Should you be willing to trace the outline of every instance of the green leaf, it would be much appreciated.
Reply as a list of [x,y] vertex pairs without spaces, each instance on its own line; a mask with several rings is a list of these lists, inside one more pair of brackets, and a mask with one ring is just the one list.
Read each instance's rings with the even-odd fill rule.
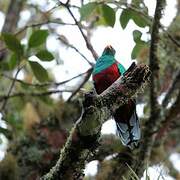
[[136,43],[140,42],[141,40],[142,33],[138,30],[134,30],[133,33],[133,38]]
[[131,17],[137,26],[141,27],[145,27],[149,25],[149,24],[145,17],[137,12],[136,12],[132,10],[131,11]]
[[46,69],[43,68],[38,62],[30,61],[29,62],[30,66],[34,74],[38,81],[43,82],[47,81],[48,79],[48,74],[46,70]]
[[14,53],[15,54],[12,54],[10,58],[8,63],[9,65],[9,70],[13,70],[16,66],[18,62],[19,60],[20,62],[20,60],[18,55]]
[[131,18],[131,11],[130,13],[129,9],[124,9],[126,10],[123,10],[120,16],[120,23],[123,29],[125,29],[128,23]]
[[7,33],[3,33],[3,35],[4,41],[6,45],[8,48],[9,49],[14,52],[18,54],[19,55],[23,55],[23,48],[20,42],[14,35]]
[[136,58],[138,55],[140,51],[145,45],[144,45],[140,43],[138,44],[136,44],[133,49],[131,54],[131,58],[133,59],[137,59]]
[[132,0],[132,3],[130,3],[137,7],[140,7],[140,5],[142,1],[143,0]]
[[91,14],[92,16],[92,14],[95,9],[97,5],[95,2],[92,2],[84,5],[80,8],[81,20],[86,20]]
[[137,26],[141,27],[145,27],[150,25],[148,19],[147,20],[144,16],[137,12],[131,9],[127,8],[128,9],[123,10],[122,14],[121,12],[120,21],[121,25],[123,29],[125,29],[130,19],[132,19]]
[[114,26],[115,22],[115,12],[112,8],[107,5],[103,4],[105,5],[102,5],[102,13],[105,20],[106,24],[112,27]]
[[53,54],[46,50],[42,50],[40,51],[35,55],[41,60],[44,61],[52,61],[54,58],[54,56],[52,55]]
[[8,62],[4,62],[4,61],[0,63],[0,70],[5,71],[9,71],[9,63]]
[[28,42],[28,46],[31,48],[39,46],[44,43],[45,43],[48,35],[48,31],[46,30],[38,30],[34,31],[30,37]]

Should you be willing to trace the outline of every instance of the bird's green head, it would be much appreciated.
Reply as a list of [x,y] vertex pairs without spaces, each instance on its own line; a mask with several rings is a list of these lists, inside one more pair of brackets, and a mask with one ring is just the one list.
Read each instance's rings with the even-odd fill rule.
[[116,52],[114,48],[110,45],[107,45],[104,50],[102,55],[110,55],[114,56]]

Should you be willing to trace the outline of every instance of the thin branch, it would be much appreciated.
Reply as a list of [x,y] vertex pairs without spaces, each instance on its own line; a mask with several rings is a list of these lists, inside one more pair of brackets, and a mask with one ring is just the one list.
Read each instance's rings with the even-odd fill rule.
[[[89,70],[85,72],[71,78],[61,82],[50,82],[41,84],[37,83],[31,84],[33,83],[28,83],[19,79],[16,79],[16,82],[18,82],[25,85],[29,86],[38,87],[48,87],[53,86],[57,87],[61,85],[65,84],[71,81],[84,75],[88,73]],[[11,77],[5,74],[1,73],[0,76],[1,76],[13,81],[15,79]]]
[[180,47],[180,43],[166,30],[165,27],[162,26],[163,33],[164,31],[166,35],[177,47]]
[[83,170],[87,159],[91,152],[94,152],[98,145],[98,141],[102,124],[105,121],[111,116],[111,113],[121,105],[125,104],[128,100],[130,98],[137,93],[137,91],[141,89],[143,85],[148,78],[149,74],[149,70],[147,66],[137,66],[133,63],[131,67],[124,76],[122,76],[100,95],[91,94],[86,94],[85,99],[83,103],[83,108],[82,115],[76,123],[72,129],[69,137],[64,147],[61,152],[60,158],[58,160],[56,164],[46,175],[41,178],[41,180],[47,180],[70,179],[79,180],[83,175]]
[[48,24],[53,24],[66,25],[73,26],[77,24],[69,23],[61,22],[60,20],[56,19],[54,20],[47,20],[43,22],[31,24],[25,26],[16,32],[15,35],[18,35],[27,29],[27,28],[40,26]]
[[83,31],[79,23],[72,12],[69,6],[69,5],[63,3],[59,1],[61,5],[65,7],[66,8],[73,19],[78,28],[84,39],[86,43],[87,48],[89,49],[93,56],[96,61],[98,58],[98,56],[92,45],[87,37]]
[[[56,24],[63,25],[74,26],[77,24],[69,23],[62,22],[57,19],[54,20],[48,20],[38,23],[30,24],[23,27],[14,33],[15,36],[17,36],[23,32],[27,29],[31,27],[36,27],[49,24]],[[6,50],[7,48],[6,47],[2,47],[0,50],[0,52],[2,52]]]
[[11,95],[0,96],[0,101],[6,100],[4,101],[6,101],[11,98],[19,97],[20,98],[29,96],[36,97],[46,96],[54,94],[66,92],[71,92],[72,94],[72,90],[68,90],[64,89],[66,90],[51,90],[43,92],[30,92],[32,93],[26,92],[21,92],[15,93]]
[[[148,21],[148,22],[150,26],[153,20],[153,18],[147,14],[146,14],[142,11],[140,10],[133,4],[132,3],[130,4],[122,2],[121,4],[117,1],[115,1],[115,3],[118,7],[122,9],[126,9],[128,8],[142,16]],[[180,47],[180,43],[175,39],[174,38],[165,28],[163,24],[162,25],[161,23],[159,28],[161,28],[168,38],[178,47]],[[125,8],[121,7],[123,6],[127,7]],[[102,3],[101,1],[100,3]]]
[[16,72],[15,76],[11,84],[7,94],[6,97],[8,98],[5,98],[3,104],[2,104],[0,112],[2,113],[4,110],[6,106],[8,99],[9,98],[14,86],[18,75],[20,71],[23,67],[22,65],[22,67],[18,66],[18,68]]
[[180,119],[180,110],[179,112],[180,108],[180,89],[179,92],[175,102],[174,103],[171,107],[169,111],[168,109],[168,113],[165,116],[163,120],[164,121],[162,121],[157,134],[156,137],[156,139],[161,139],[162,141],[161,137],[165,137],[165,136],[170,129],[170,127],[174,120],[178,119],[179,117]]
[[68,42],[63,38],[60,36],[58,38],[61,42],[62,40],[62,44],[63,43],[69,47],[73,49],[84,59],[85,59],[90,66],[91,66],[95,65],[87,59],[77,48]]
[[66,4],[68,5],[70,1],[71,0],[67,0]]
[[71,95],[68,99],[67,102],[70,102],[71,100],[79,91],[89,79],[93,70],[93,68],[89,69],[87,74],[84,79],[77,88]]
[[180,71],[179,69],[175,76],[173,80],[171,85],[170,86],[166,95],[162,103],[162,107],[164,107],[165,108],[168,104],[171,97],[173,93],[176,89],[180,89]]

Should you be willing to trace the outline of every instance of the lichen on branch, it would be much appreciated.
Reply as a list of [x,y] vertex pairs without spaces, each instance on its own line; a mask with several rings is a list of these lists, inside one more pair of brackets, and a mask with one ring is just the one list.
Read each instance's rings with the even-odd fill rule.
[[65,145],[60,154],[60,157],[55,166],[45,175],[40,180],[72,179],[80,179],[83,175],[83,170],[87,159],[95,150],[99,145],[98,141],[102,124],[108,119],[109,119],[113,111],[117,109],[120,106],[126,103],[128,99],[133,97],[139,90],[141,90],[144,84],[148,79],[150,72],[148,66],[144,65],[137,66],[134,62],[122,77],[121,77],[115,82],[106,90],[102,94],[98,95],[92,92],[85,95],[85,99],[83,103],[83,110],[81,116],[72,129],[69,137]]

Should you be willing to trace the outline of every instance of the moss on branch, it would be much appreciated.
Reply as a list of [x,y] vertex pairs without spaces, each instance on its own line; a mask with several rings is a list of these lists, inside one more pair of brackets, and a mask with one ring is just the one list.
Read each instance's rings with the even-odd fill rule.
[[126,72],[123,77],[121,77],[114,83],[105,91],[99,95],[92,93],[85,95],[85,99],[83,105],[83,110],[82,114],[80,118],[74,126],[66,143],[60,154],[60,157],[56,164],[50,171],[50,172],[43,176],[40,180],[73,179],[81,179],[83,176],[83,171],[86,161],[90,155],[99,145],[98,141],[100,134],[101,127],[103,122],[107,120],[115,109],[124,104],[141,89],[148,78],[150,74],[149,68],[145,65],[136,66],[134,62]]

